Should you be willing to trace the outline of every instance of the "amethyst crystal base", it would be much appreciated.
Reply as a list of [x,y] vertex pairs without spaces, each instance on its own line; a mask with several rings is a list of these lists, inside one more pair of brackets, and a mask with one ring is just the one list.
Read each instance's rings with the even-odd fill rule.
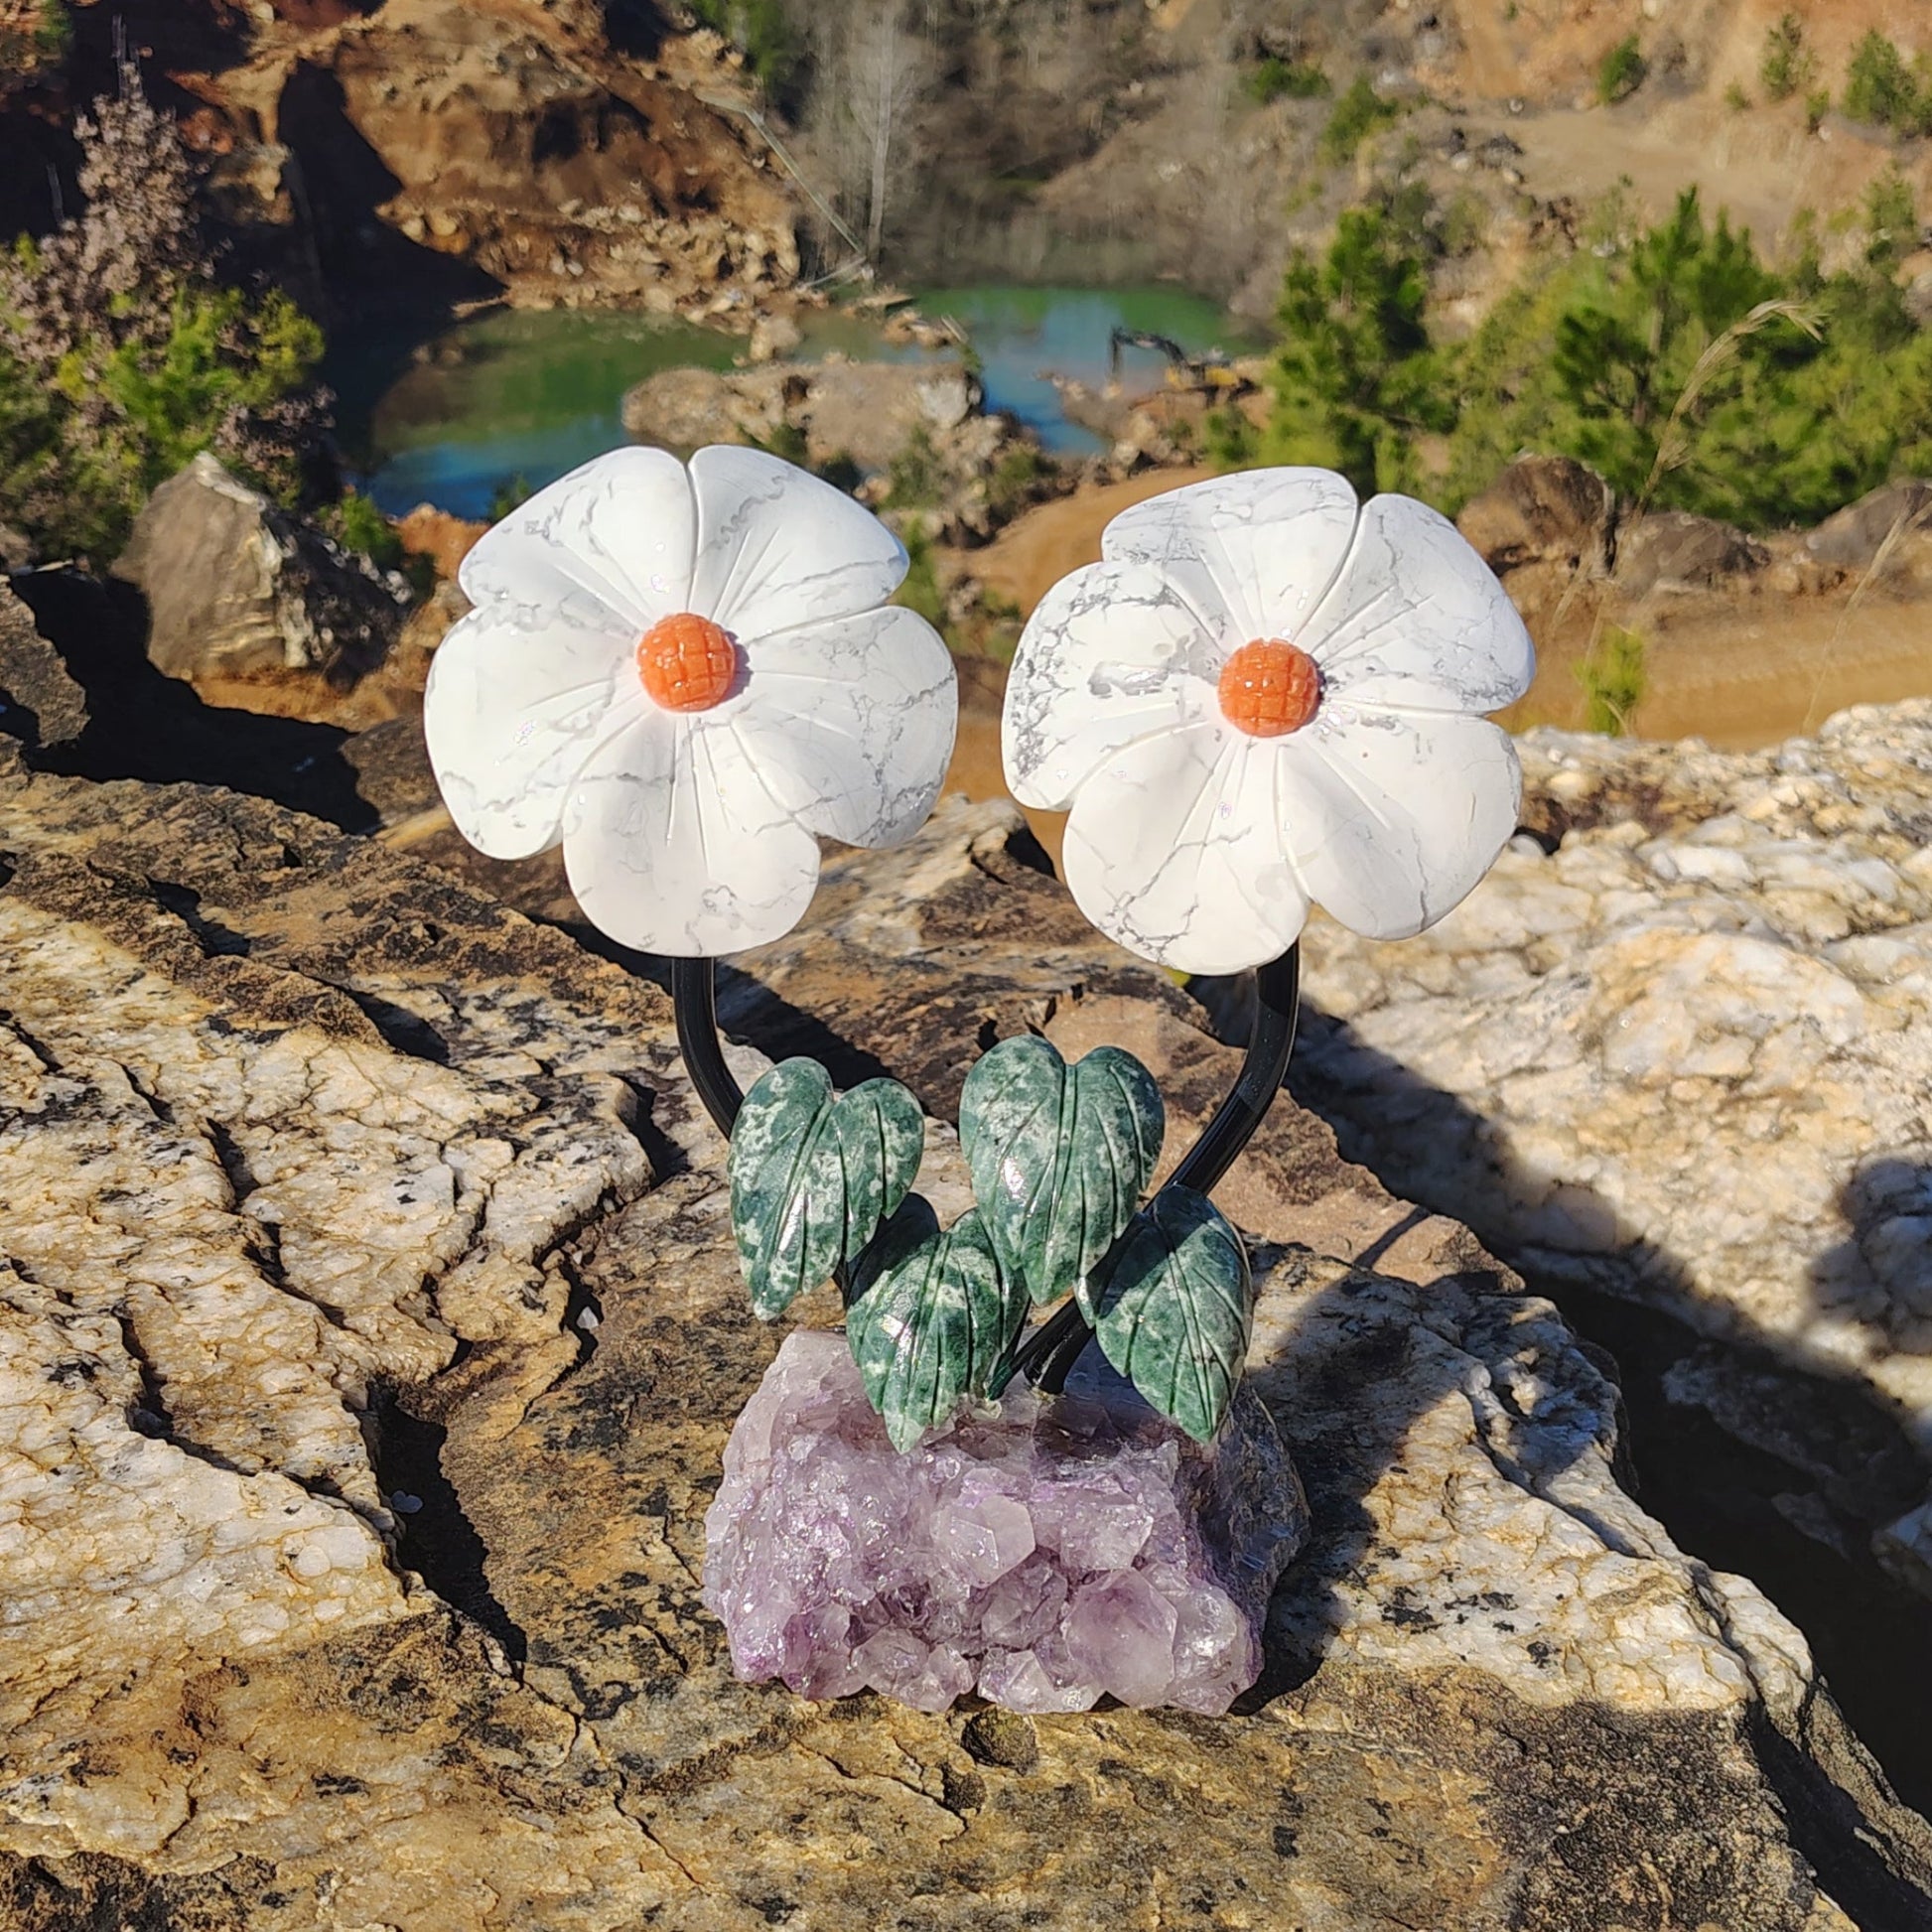
[[740,1678],[778,1678],[798,1694],[831,1699],[869,1687],[921,1710],[940,1711],[969,1690],[1020,1713],[1084,1711],[1100,1698],[1220,1715],[1260,1674],[1262,1621],[1275,1583],[1307,1534],[1307,1507],[1293,1465],[1265,1407],[1244,1388],[1217,1443],[1204,1450],[1160,1418],[1089,1348],[1059,1399],[1041,1399],[1021,1381],[997,1407],[964,1417],[902,1456],[891,1448],[840,1334],[793,1330],[736,1425],[724,1457],[725,1481],[706,1519],[705,1604],[724,1621]]

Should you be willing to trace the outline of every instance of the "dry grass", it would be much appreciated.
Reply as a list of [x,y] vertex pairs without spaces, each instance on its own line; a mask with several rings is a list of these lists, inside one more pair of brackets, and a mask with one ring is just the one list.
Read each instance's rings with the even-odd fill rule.
[[1650,474],[1630,508],[1633,516],[1644,514],[1664,477],[1688,460],[1690,444],[1684,430],[1685,419],[1710,385],[1736,359],[1741,344],[1777,320],[1789,321],[1816,342],[1822,338],[1820,319],[1814,308],[1784,298],[1760,303],[1711,343],[1699,358],[1667,417]]

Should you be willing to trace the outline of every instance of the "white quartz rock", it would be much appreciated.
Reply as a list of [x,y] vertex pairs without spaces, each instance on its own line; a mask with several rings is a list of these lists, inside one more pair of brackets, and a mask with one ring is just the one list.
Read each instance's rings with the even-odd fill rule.
[[[1324,921],[1308,932],[1305,983],[1314,1003],[1347,1024],[1306,1028],[1297,1053],[1355,1152],[1432,1205],[1465,1220],[1534,1277],[1581,1282],[1668,1310],[1711,1334],[1748,1341],[1800,1369],[1859,1383],[1899,1419],[1932,1464],[1932,866],[1925,843],[1932,783],[1932,702],[1847,711],[1810,740],[1742,756],[1533,732],[1523,743],[1534,790],[1581,824],[1548,856],[1532,841],[1513,842],[1479,890],[1419,943],[1381,946]],[[1932,1532],[1917,1511],[1877,1532],[1876,1548],[1901,1575],[1932,1590]]]

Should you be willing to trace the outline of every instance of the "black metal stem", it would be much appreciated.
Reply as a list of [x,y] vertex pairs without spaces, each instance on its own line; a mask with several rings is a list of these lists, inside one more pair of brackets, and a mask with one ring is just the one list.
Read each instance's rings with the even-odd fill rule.
[[671,960],[671,987],[677,1037],[684,1063],[705,1107],[727,1141],[731,1136],[745,1096],[725,1061],[717,1026],[714,960],[707,957]]
[[[1282,956],[1258,969],[1256,978],[1257,1010],[1249,1043],[1235,1086],[1159,1191],[1180,1185],[1206,1195],[1217,1184],[1260,1127],[1281,1088],[1292,1052],[1299,1014],[1299,941]],[[1056,1393],[1093,1332],[1076,1301],[1068,1301],[1019,1350],[1016,1372],[1027,1373],[1043,1392]],[[1096,1272],[1104,1277],[1107,1261]]]
[[[1160,1191],[1178,1185],[1209,1194],[1259,1129],[1281,1088],[1292,1052],[1299,1011],[1299,941],[1282,956],[1257,970],[1255,1023],[1235,1086]],[[714,962],[708,958],[672,960],[671,987],[678,1043],[694,1086],[721,1133],[729,1140],[745,1096],[724,1059],[717,1024]],[[1076,1302],[1069,1301],[1033,1334],[1019,1351],[1015,1372],[1028,1374],[1042,1391],[1056,1394],[1092,1332]]]

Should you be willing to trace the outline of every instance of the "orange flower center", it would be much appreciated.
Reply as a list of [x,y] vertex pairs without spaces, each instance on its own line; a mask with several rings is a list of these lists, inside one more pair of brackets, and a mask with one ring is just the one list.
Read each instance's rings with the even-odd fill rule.
[[680,613],[661,620],[643,634],[636,647],[637,668],[647,696],[662,709],[694,713],[715,707],[730,694],[739,673],[739,649],[730,634],[714,621],[691,613]]
[[1320,674],[1311,656],[1282,638],[1250,641],[1229,657],[1218,682],[1218,698],[1223,714],[1232,725],[1253,737],[1270,738],[1294,732],[1309,724],[1318,709],[1321,692]]

